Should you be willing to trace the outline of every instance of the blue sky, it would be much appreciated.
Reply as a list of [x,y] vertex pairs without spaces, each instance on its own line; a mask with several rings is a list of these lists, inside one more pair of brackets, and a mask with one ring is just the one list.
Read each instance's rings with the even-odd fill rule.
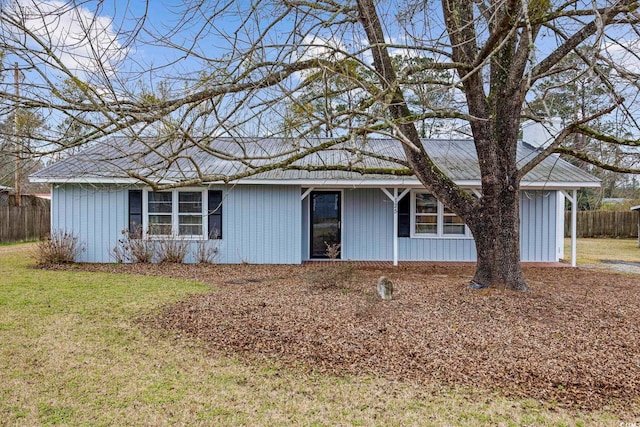
[[[233,35],[247,15],[240,12],[251,5],[246,1],[230,1],[225,12],[216,17],[215,26],[209,27],[210,33],[196,35],[203,26],[205,19],[213,15],[213,6],[223,4],[213,1],[204,3],[210,10],[198,11],[177,30],[175,29],[185,11],[184,3],[180,1],[156,0],[142,1],[130,0],[78,1],[75,9],[67,7],[67,13],[57,17],[47,16],[47,12],[68,4],[60,0],[16,0],[25,7],[37,8],[45,13],[45,17],[33,21],[32,28],[43,28],[43,20],[49,35],[62,42],[65,51],[60,57],[63,63],[81,78],[100,85],[112,78],[115,90],[138,92],[141,88],[153,89],[162,78],[175,77],[178,85],[182,78],[189,77],[199,70],[212,70],[210,65],[203,65],[203,61],[178,49],[166,47],[167,41],[179,46],[189,47],[193,45],[195,51],[210,58],[216,58],[228,52],[231,45],[226,36]],[[96,67],[89,58],[92,54],[87,39],[79,42],[78,35],[83,32],[79,24],[92,22],[96,36],[89,38],[96,49],[106,58],[113,58],[113,65],[106,70],[106,76],[98,76]],[[430,25],[431,35],[441,34],[441,18],[439,2],[429,2],[430,10],[422,13],[412,22],[422,30]],[[353,49],[362,42],[357,33],[352,34],[346,31],[331,35],[326,28],[316,27],[315,32],[325,37],[316,40],[320,45],[326,41]],[[290,16],[271,31],[274,41],[282,42],[290,35],[294,16]],[[555,37],[543,37],[536,42],[540,59],[553,44]],[[398,10],[395,0],[384,0],[379,3],[381,11],[393,14]],[[387,27],[390,42],[402,41],[398,27]],[[133,37],[131,33],[145,16],[146,21],[143,29]],[[144,70],[154,66],[158,70],[153,74],[139,74],[139,70]],[[28,73],[26,78],[36,82],[38,78],[33,71]],[[128,48],[125,53],[118,53],[118,49],[124,45]],[[168,36],[168,40],[162,41],[155,40],[160,36]],[[370,57],[365,54],[361,56],[365,62],[370,62]],[[620,38],[628,38],[633,36],[620,33]],[[312,53],[318,54],[323,50],[317,47]],[[265,20],[258,24],[265,27],[269,22]],[[274,9],[262,9],[263,14]],[[96,12],[100,19],[92,20]],[[298,37],[306,36],[303,29]],[[53,50],[61,53],[64,49]],[[241,49],[248,46],[240,44]]]

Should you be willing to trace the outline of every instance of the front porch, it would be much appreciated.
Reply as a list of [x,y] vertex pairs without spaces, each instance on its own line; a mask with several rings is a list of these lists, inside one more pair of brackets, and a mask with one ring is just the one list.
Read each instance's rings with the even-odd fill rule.
[[[396,266],[403,262],[475,262],[476,256],[474,240],[466,227],[464,232],[441,203],[433,206],[433,213],[424,214],[417,209],[418,198],[425,190],[415,186],[392,187],[380,186],[356,186],[349,187],[331,186],[301,187],[302,231],[302,262],[326,259],[325,245],[340,245],[340,258],[345,260],[389,263]],[[576,191],[525,189],[521,192],[520,214],[521,218],[521,257],[524,262],[543,263],[555,263],[564,258],[563,234],[565,197],[570,200],[574,214],[572,224],[571,266],[575,266],[576,253],[575,238]],[[433,226],[433,232],[423,232],[425,227]],[[432,220],[432,224],[426,223],[425,219]]]

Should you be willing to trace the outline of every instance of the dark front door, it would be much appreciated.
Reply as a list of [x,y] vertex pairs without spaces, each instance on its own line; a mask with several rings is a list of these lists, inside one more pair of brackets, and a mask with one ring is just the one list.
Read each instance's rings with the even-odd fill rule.
[[[329,258],[327,248],[332,247],[338,250],[341,243],[341,192],[312,192],[310,196],[311,198],[311,210],[310,217],[311,229],[310,236],[311,246],[310,250],[311,258]],[[337,258],[341,258],[340,253]]]

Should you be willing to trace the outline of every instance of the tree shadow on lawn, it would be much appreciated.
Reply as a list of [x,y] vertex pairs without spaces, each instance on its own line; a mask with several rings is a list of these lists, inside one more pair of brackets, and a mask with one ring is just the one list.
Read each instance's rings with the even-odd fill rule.
[[[387,268],[355,267],[353,279],[340,286],[318,287],[305,282],[304,278],[317,266],[149,266],[130,266],[133,272],[196,279],[215,285],[217,290],[209,294],[194,296],[143,320],[155,327],[183,331],[206,342],[212,351],[238,355],[248,359],[272,358],[286,365],[336,375],[368,374],[392,379],[444,383],[457,387],[474,387],[487,390],[500,390],[508,396],[529,397],[585,410],[609,409],[623,415],[640,415],[640,308],[639,277],[580,269],[530,267],[525,269],[531,290],[525,293],[497,290],[474,291],[465,286],[474,270],[469,266],[433,265]],[[381,301],[375,293],[376,279],[384,274],[394,282],[395,292],[393,301]]]

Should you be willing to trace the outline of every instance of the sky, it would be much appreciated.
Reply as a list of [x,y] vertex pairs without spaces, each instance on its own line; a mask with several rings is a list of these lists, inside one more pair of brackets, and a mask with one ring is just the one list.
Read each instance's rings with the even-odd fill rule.
[[[213,5],[223,4],[215,1],[205,2],[211,9],[200,11],[188,11],[183,1],[155,0],[144,1],[136,0],[79,0],[74,3],[58,0],[12,0],[30,16],[25,25],[36,36],[51,39],[53,52],[57,54],[62,65],[81,79],[99,85],[111,80],[119,91],[137,92],[142,88],[154,88],[162,78],[173,77],[181,78],[191,76],[199,70],[207,70],[201,57],[214,58],[228,54],[233,47],[240,49],[246,48],[247,44],[232,45],[234,33],[248,15],[238,12],[248,7],[248,1],[230,1],[227,8],[215,15],[215,27],[209,27],[209,33],[198,32],[205,19],[214,16]],[[361,41],[358,34],[345,33],[331,34],[320,26],[313,30],[318,36],[306,33],[297,34],[298,38],[318,45],[298,55],[303,59],[324,54],[323,45],[332,45],[352,50]],[[630,49],[626,51],[604,39],[603,44],[619,63],[636,72],[640,72],[640,59],[632,53],[640,49],[640,45],[633,34],[621,34]],[[410,24],[427,30],[427,34],[439,35],[441,22],[437,2],[431,2],[432,9],[420,12]],[[291,35],[292,21],[299,16],[290,15],[270,33],[275,41],[283,42]],[[24,70],[25,80],[36,81],[41,78],[61,79],[67,76],[54,73],[38,76],[33,70]],[[399,11],[393,0],[379,1],[381,12],[394,14]],[[535,47],[543,58],[553,37],[541,38]],[[401,42],[400,32],[387,27],[390,42]],[[372,62],[369,52],[360,55],[365,64]],[[180,18],[183,13],[192,14],[188,20],[182,22]],[[249,21],[251,25],[266,26],[266,22]],[[265,6],[262,14],[278,11]],[[40,59],[47,61],[51,58],[43,51]],[[40,47],[30,41],[29,46],[37,51]],[[138,72],[154,68],[155,74]],[[94,60],[97,55],[103,66],[99,66]],[[237,40],[247,39],[241,32]],[[192,50],[192,54],[186,55],[184,50]],[[13,58],[7,58],[6,62],[11,63]],[[157,37],[167,37],[160,42]],[[5,1],[5,7],[12,3]]]
[[[215,29],[208,33],[197,32],[204,19],[213,16],[213,7],[192,14],[189,20],[176,29],[183,13],[190,13],[185,6],[185,2],[172,0],[102,0],[78,0],[74,2],[60,0],[8,0],[4,4],[9,5],[14,1],[32,16],[26,24],[36,36],[50,37],[63,64],[73,71],[97,72],[99,67],[90,59],[97,55],[108,65],[104,71],[111,76],[116,71],[124,72],[151,66],[160,67],[180,60],[179,71],[187,72],[201,65],[192,55],[189,59],[176,47],[193,48],[195,52],[208,57],[220,56],[232,47],[227,37],[232,36],[246,16],[241,13],[249,6],[246,0],[232,1],[226,11],[216,16]],[[360,41],[349,40],[349,34],[328,34],[321,28],[316,28],[315,35],[302,34],[308,40],[348,47]],[[440,33],[441,18],[437,2],[433,2],[426,18],[414,20],[411,25],[420,27],[421,31],[427,28],[431,35]],[[636,71],[640,70],[640,59],[608,41],[603,39],[603,46],[621,62],[627,64]],[[380,1],[380,10],[384,13],[398,13],[394,1]],[[292,28],[291,22],[293,18],[283,20],[278,27],[283,39]],[[536,47],[542,58],[551,38],[539,37]],[[632,46],[632,51],[640,48],[637,35],[621,35],[621,39],[632,37],[625,44]],[[402,42],[401,32],[387,27],[388,40]],[[158,36],[166,37],[175,47],[169,48],[156,41]],[[317,48],[307,53],[305,57],[322,51]],[[203,3],[220,6],[223,2],[212,1]],[[142,31],[134,32],[144,19]],[[266,2],[262,2],[260,7],[267,9]],[[63,9],[65,13],[56,13]]]

